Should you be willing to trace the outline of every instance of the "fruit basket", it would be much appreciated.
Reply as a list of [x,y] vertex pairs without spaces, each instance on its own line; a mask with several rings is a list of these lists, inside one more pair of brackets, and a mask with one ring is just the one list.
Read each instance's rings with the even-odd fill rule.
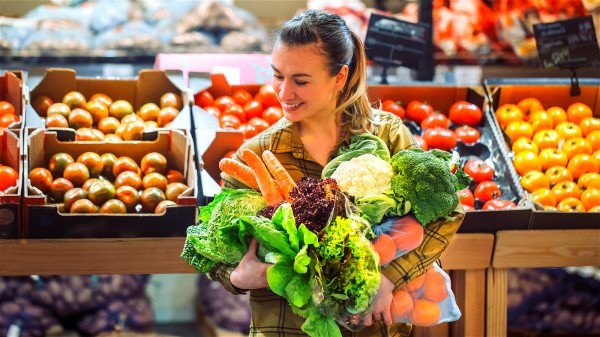
[[[467,233],[492,233],[498,230],[523,229],[528,227],[531,213],[531,205],[528,199],[524,197],[522,190],[509,172],[506,152],[500,147],[497,133],[491,125],[485,92],[482,87],[470,87],[418,85],[408,86],[387,86],[381,85],[369,86],[368,90],[370,101],[381,100],[383,110],[391,111],[403,117],[407,126],[419,141],[426,140],[427,148],[435,147],[458,152],[461,157],[463,168],[468,174],[466,166],[470,160],[479,160],[479,166],[485,166],[492,169],[492,174],[485,177],[478,177],[478,172],[470,173],[477,178],[466,191],[469,201],[461,199],[462,205],[469,204],[472,208],[465,206],[467,214],[458,232]],[[480,111],[478,117],[471,120],[467,120],[470,115],[467,110],[461,110],[453,107],[459,100],[474,104]],[[456,139],[465,123],[480,133],[477,140],[464,138]],[[430,111],[423,116],[424,102],[443,116]],[[393,105],[401,102],[402,110]],[[420,103],[411,108],[412,102]],[[444,120],[441,128],[438,120]],[[489,207],[484,201],[489,201]]]
[[21,222],[21,215],[20,208],[22,192],[22,164],[21,159],[22,151],[19,130],[14,131],[8,130],[0,130],[0,239],[14,239],[18,237],[18,229]]
[[[598,207],[594,207],[600,204],[600,176],[598,171],[600,166],[600,87],[600,79],[579,79],[576,83],[569,79],[499,79],[487,79],[485,84],[491,98],[492,110],[490,116],[497,131],[501,134],[502,142],[501,146],[508,154],[511,163],[510,168],[522,187],[532,200],[533,208],[530,229],[575,229],[598,228]],[[572,89],[579,89],[579,94],[574,93]]]
[[96,141],[86,142],[76,141],[74,131],[70,129],[59,129],[49,130],[27,127],[25,137],[26,157],[24,167],[25,174],[22,237],[27,238],[110,238],[133,237],[164,237],[185,236],[187,227],[196,221],[198,197],[196,185],[197,176],[193,158],[194,154],[190,133],[184,130],[173,130],[161,129],[144,135],[149,139],[137,141],[115,142]]

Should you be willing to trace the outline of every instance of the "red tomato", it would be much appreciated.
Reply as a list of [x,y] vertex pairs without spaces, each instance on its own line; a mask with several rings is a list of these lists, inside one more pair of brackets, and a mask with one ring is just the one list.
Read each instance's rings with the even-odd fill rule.
[[422,120],[433,113],[433,107],[427,103],[415,100],[410,102],[407,106],[406,111],[406,116],[410,119],[420,124]]
[[465,205],[469,206],[474,207],[474,196],[470,189],[468,187],[457,191],[457,192],[460,202],[463,206]]
[[270,125],[263,119],[259,117],[254,117],[249,120],[248,123],[254,125],[258,131],[259,132],[261,132],[268,128]]
[[457,142],[457,138],[454,132],[448,129],[438,127],[426,129],[423,134],[423,138],[427,144],[429,148],[435,148],[447,151],[449,151],[456,146]]
[[480,159],[471,159],[466,162],[463,168],[463,171],[470,176],[475,182],[479,183],[485,181],[489,181],[493,180],[494,175],[494,171],[492,167]]
[[425,151],[426,151],[429,149],[427,144],[423,138],[424,137],[422,137],[418,135],[414,135],[414,138],[419,147]]
[[253,99],[245,104],[244,107],[244,111],[245,109],[247,119],[250,119],[254,117],[261,117],[264,109],[263,105],[260,101]]
[[224,111],[227,106],[235,104],[235,102],[231,96],[221,96],[217,98],[216,98],[214,102],[214,104],[220,111]]
[[244,140],[247,140],[253,137],[259,133],[258,129],[257,128],[254,124],[250,124],[248,123],[246,124],[242,124],[240,128],[240,129],[242,132]]
[[20,120],[20,118],[18,115],[12,114],[5,114],[7,115],[2,115],[0,118],[0,128],[6,128],[11,124]]
[[450,120],[444,114],[440,113],[433,113],[422,120],[420,125],[422,129],[438,127],[445,128],[449,128],[450,124]]
[[450,108],[449,113],[449,117],[452,122],[457,125],[464,124],[472,126],[479,124],[483,116],[481,109],[476,105],[463,100],[454,103]]
[[268,107],[263,111],[261,116],[270,126],[280,120],[283,116],[283,112],[281,108],[275,107]]
[[280,106],[280,102],[279,101],[278,96],[273,87],[271,84],[266,84],[262,86],[261,86],[257,95],[255,98],[262,102],[262,103],[265,107],[269,107],[273,106],[276,107]]
[[471,144],[475,143],[479,140],[480,136],[480,132],[477,129],[467,125],[463,125],[455,129],[455,132],[457,136],[458,140],[465,144]]
[[222,114],[219,118],[219,124],[221,128],[228,128],[239,129],[241,125],[241,122],[238,117],[234,116],[235,115]]
[[482,210],[494,210],[509,209],[516,208],[517,206],[513,201],[501,199],[493,199],[486,201],[482,207]]
[[248,102],[253,99],[253,96],[247,90],[243,89],[238,89],[233,92],[232,97],[235,102],[240,105],[243,106]]
[[498,198],[502,195],[502,191],[496,182],[490,181],[483,181],[476,186],[474,193],[475,198],[485,203],[489,200]]
[[5,190],[10,187],[15,186],[17,185],[18,175],[17,171],[12,168],[13,167],[8,166],[4,166],[0,165],[0,192],[4,191]]
[[12,115],[16,114],[14,106],[9,102],[7,101],[0,101],[0,116],[6,115],[8,114],[12,114]]
[[403,107],[395,101],[394,101],[390,99],[385,99],[382,103],[381,109],[383,110],[394,114],[401,118],[404,118],[406,113]]
[[205,90],[195,95],[194,100],[196,105],[205,108],[214,104],[214,99],[213,95],[209,92]]
[[236,116],[240,121],[242,123],[246,122],[247,118],[246,113],[242,106],[238,104],[231,104],[233,105],[229,105],[223,110],[223,114],[228,114]]

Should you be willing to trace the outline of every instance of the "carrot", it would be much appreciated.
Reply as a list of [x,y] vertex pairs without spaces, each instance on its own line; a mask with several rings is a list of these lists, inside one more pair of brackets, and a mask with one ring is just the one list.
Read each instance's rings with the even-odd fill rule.
[[262,158],[267,168],[274,178],[279,187],[282,194],[285,200],[289,200],[292,189],[296,187],[296,184],[288,172],[281,163],[271,151],[265,150],[262,154]]
[[268,205],[275,205],[283,201],[283,198],[277,185],[271,176],[265,165],[259,156],[251,150],[247,149],[242,151],[241,157],[253,171],[260,190],[264,198]]
[[255,176],[253,171],[246,165],[233,159],[229,158],[222,158],[219,162],[219,167],[221,171],[233,177],[249,187],[258,191],[259,187]]

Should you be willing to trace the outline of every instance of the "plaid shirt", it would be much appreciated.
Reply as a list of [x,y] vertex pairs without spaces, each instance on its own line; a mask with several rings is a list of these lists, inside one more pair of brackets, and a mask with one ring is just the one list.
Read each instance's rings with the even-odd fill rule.
[[[425,229],[423,242],[418,248],[398,258],[381,270],[382,274],[392,281],[397,289],[402,288],[409,281],[423,274],[441,255],[464,218],[464,211],[459,204],[453,215],[455,220],[439,220],[428,225]],[[304,149],[295,125],[282,118],[278,123],[243,144],[242,148],[248,148],[259,154],[266,150],[271,150],[296,182],[303,176],[320,177],[323,167],[314,160]],[[252,315],[250,336],[301,336],[306,334],[300,329],[304,319],[293,313],[286,300],[267,289],[250,290],[250,304]],[[378,122],[373,133],[385,141],[392,154],[406,148],[413,148],[417,146],[410,132],[398,117],[392,114],[375,109],[374,116]],[[396,324],[387,328],[381,321],[375,321],[373,325],[359,332],[353,333],[341,327],[344,336],[409,336],[411,328],[410,324]],[[229,292],[240,294],[246,291],[233,286],[230,281],[230,275],[234,268],[226,265],[218,265],[210,273],[211,278],[220,281]],[[236,188],[248,188],[228,175],[222,175],[224,186]],[[342,144],[349,144],[351,136],[348,132],[332,152],[332,158]]]

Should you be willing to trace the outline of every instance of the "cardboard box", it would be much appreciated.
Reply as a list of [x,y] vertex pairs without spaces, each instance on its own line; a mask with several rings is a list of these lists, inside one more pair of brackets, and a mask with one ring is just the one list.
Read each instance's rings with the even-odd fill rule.
[[196,185],[197,174],[193,159],[193,148],[190,134],[184,130],[159,130],[147,135],[155,137],[148,140],[113,143],[103,142],[74,142],[74,133],[71,129],[51,130],[28,128],[25,141],[27,156],[24,166],[27,172],[36,167],[46,167],[50,157],[57,152],[67,152],[75,159],[84,152],[91,151],[101,154],[109,152],[118,156],[127,156],[139,163],[142,157],[149,152],[158,152],[166,156],[170,168],[180,170],[186,178],[186,184],[189,188],[179,197],[175,206],[169,206],[164,214],[143,213],[118,215],[92,214],[66,214],[59,211],[57,205],[48,203],[46,197],[37,189],[31,186],[29,180],[25,178],[24,217],[22,236],[26,238],[105,238],[128,237],[162,237],[185,236],[187,227],[196,222],[197,214],[198,195]]
[[[374,85],[367,87],[370,101],[389,99],[402,102],[405,107],[412,100],[425,101],[432,105],[434,109],[447,115],[452,104],[459,100],[465,100],[479,106],[485,114],[482,121],[477,127],[481,135],[479,144],[470,147],[460,143],[456,149],[459,153],[463,162],[471,158],[481,158],[495,169],[495,180],[500,186],[503,193],[502,199],[512,200],[519,206],[515,209],[488,211],[482,210],[468,211],[458,232],[464,233],[478,233],[487,232],[492,233],[498,230],[527,229],[529,225],[532,210],[530,201],[525,197],[522,189],[509,168],[510,164],[506,152],[501,151],[497,131],[492,127],[489,114],[488,100],[483,87],[464,87],[441,85],[417,85],[412,84],[404,86]],[[414,126],[413,131],[418,130],[418,126]],[[410,129],[412,124],[407,123]],[[472,191],[475,185],[471,184]]]
[[[494,115],[493,111],[503,104],[510,103],[516,104],[521,100],[528,97],[534,97],[540,100],[544,107],[560,106],[566,110],[569,105],[578,102],[582,102],[591,108],[596,118],[600,117],[600,79],[578,79],[579,95],[572,95],[572,82],[569,78],[543,79],[534,78],[526,79],[509,79],[499,78],[486,80],[485,85],[491,99],[491,105],[493,110],[490,115],[496,128],[500,131],[500,127]],[[598,213],[578,212],[564,212],[546,211],[533,207],[530,229],[595,229],[600,228],[600,217]],[[503,141],[501,145],[506,151],[510,151],[508,138],[503,135]],[[511,168],[518,180],[519,176],[511,162]]]
[[18,231],[21,220],[21,205],[23,177],[23,170],[21,158],[22,154],[22,145],[20,141],[20,137],[19,130],[7,130],[0,131],[0,164],[11,167],[20,174],[16,185],[4,191],[0,191],[0,239],[14,239],[18,238]]
[[22,71],[6,71],[0,75],[0,101],[8,101],[14,106],[16,114],[20,117],[20,121],[12,123],[8,128],[12,130],[20,130],[24,124],[24,115],[25,101],[23,85],[24,75]]
[[[183,107],[176,119],[172,123],[170,127],[190,130],[191,120],[189,102],[190,98],[181,71],[171,70],[167,71],[150,69],[140,71],[137,77],[132,79],[92,78],[78,77],[75,70],[63,68],[34,69],[28,73],[28,85],[30,89],[29,96],[31,100],[40,95],[46,95],[55,102],[61,102],[64,95],[71,91],[78,91],[88,98],[97,93],[104,93],[114,100],[126,100],[131,103],[136,112],[143,104],[151,102],[158,104],[161,96],[165,93],[172,92],[179,95],[182,99]],[[45,127],[44,121],[31,106],[27,105],[27,127]]]

